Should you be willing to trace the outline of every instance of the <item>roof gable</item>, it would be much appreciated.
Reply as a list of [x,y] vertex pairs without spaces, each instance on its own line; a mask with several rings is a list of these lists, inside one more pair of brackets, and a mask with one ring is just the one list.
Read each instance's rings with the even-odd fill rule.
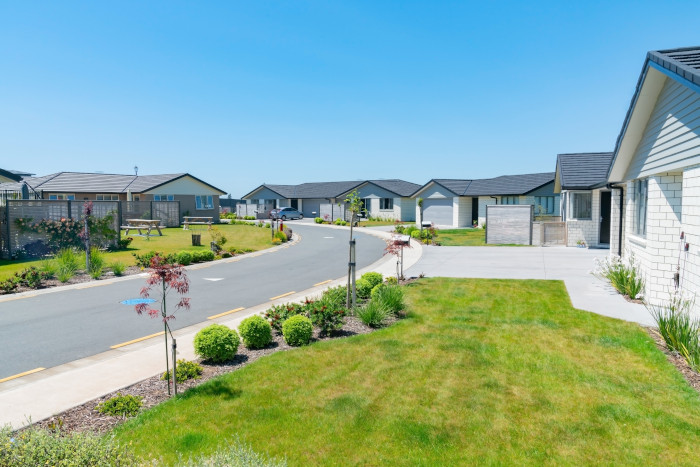
[[611,152],[602,152],[598,153],[579,153],[559,154],[557,157],[557,164],[555,184],[555,191],[559,192],[562,190],[591,189],[607,181],[607,176],[613,153]]

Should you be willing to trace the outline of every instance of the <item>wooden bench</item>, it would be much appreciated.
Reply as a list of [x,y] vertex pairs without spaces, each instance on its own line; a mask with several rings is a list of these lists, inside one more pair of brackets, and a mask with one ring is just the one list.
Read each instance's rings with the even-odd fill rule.
[[183,216],[183,230],[189,230],[189,225],[207,225],[209,230],[211,230],[212,226],[213,217],[189,216]]
[[151,236],[151,231],[155,228],[160,236],[162,236],[162,232],[160,228],[160,220],[156,219],[127,219],[127,225],[119,227],[127,232],[124,233],[128,235],[130,230],[137,230],[139,233],[139,235],[143,235],[142,230],[146,230],[146,236]]

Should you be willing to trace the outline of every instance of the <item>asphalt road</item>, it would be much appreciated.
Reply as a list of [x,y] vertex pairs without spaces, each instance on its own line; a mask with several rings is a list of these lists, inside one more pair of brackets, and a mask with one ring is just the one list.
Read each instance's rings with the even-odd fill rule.
[[[139,293],[145,282],[145,277],[134,277],[120,282],[100,281],[88,283],[82,288],[66,290],[56,289],[50,293],[13,300],[0,302],[0,379],[40,367],[48,368],[107,351],[112,346],[163,331],[161,320],[135,314],[134,306],[120,304],[127,299],[139,298]],[[204,267],[189,269],[191,309],[175,311],[176,320],[169,322],[173,330],[207,320],[207,317],[242,307],[246,308],[263,303],[274,297],[291,292],[305,290],[320,282],[341,277],[347,273],[349,231],[324,228],[289,222],[295,232],[301,235],[301,241],[297,244],[255,257],[242,256],[239,261],[226,263],[213,262]],[[379,238],[357,232],[357,269],[367,266],[382,256],[385,243]],[[169,301],[174,304],[178,299],[174,294]]]

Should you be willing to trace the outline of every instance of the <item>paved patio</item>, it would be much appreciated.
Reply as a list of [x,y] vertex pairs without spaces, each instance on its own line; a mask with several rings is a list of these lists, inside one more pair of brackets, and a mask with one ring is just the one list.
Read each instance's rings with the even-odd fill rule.
[[442,247],[429,246],[423,248],[423,255],[417,263],[405,271],[406,276],[417,276],[422,273],[429,277],[449,277],[564,280],[574,307],[603,315],[647,325],[655,324],[649,313],[643,305],[629,302],[607,283],[592,275],[595,258],[603,258],[608,254],[608,250],[602,250],[560,247]]

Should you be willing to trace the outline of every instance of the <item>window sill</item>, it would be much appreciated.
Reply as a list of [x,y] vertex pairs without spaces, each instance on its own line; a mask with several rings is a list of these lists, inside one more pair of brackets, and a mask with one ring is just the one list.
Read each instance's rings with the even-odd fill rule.
[[634,245],[638,246],[642,248],[646,248],[647,244],[647,239],[630,233],[628,236],[629,241]]

